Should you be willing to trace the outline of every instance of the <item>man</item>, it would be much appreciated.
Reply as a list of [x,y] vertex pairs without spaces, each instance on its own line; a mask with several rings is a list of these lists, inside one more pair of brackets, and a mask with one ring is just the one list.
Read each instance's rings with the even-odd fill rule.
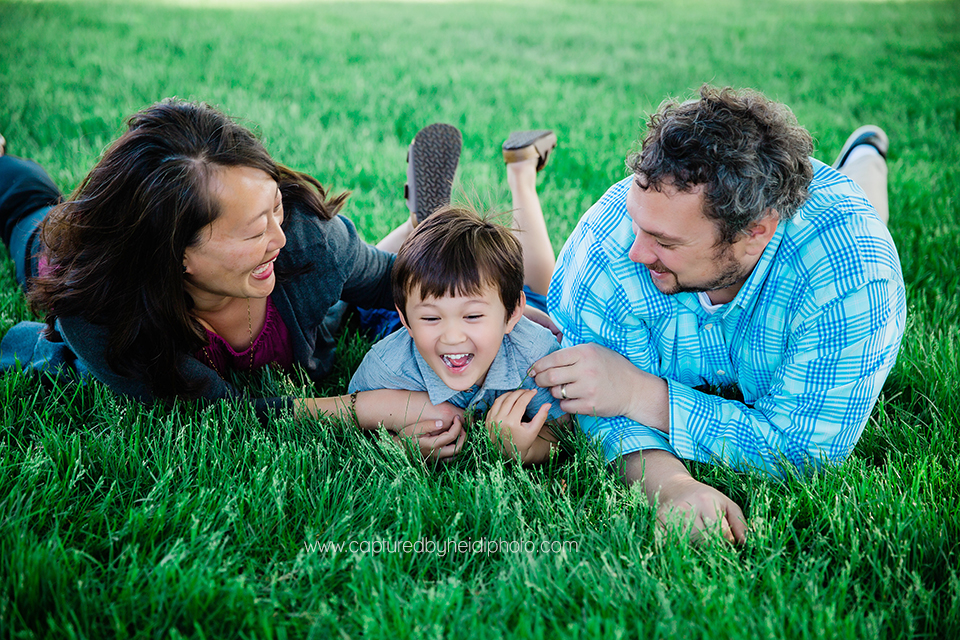
[[[856,444],[896,357],[905,324],[905,296],[898,255],[888,231],[862,189],[835,169],[809,158],[813,141],[787,108],[754,92],[702,87],[699,100],[665,103],[650,120],[642,149],[627,160],[633,175],[613,186],[585,215],[561,252],[548,295],[549,311],[563,332],[565,348],[536,362],[532,371],[539,386],[550,387],[565,412],[579,414],[581,427],[602,444],[609,461],[621,456],[626,482],[642,481],[650,502],[658,504],[661,521],[680,515],[694,537],[717,526],[731,542],[745,539],[745,520],[739,506],[722,493],[693,479],[680,459],[725,463],[739,469],[757,469],[772,475],[845,459]],[[876,127],[865,127],[849,139],[838,165],[871,166],[861,179],[870,192],[883,192],[882,215],[886,216],[886,136]]]

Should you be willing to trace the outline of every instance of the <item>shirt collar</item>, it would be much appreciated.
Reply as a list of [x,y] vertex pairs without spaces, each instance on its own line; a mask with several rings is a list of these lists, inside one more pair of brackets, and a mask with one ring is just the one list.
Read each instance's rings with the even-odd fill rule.
[[[786,227],[789,221],[780,220],[777,229],[761,255],[760,259],[733,300],[713,315],[718,318],[722,318],[729,314],[734,307],[745,309],[754,303],[771,269],[779,246],[784,236]],[[680,293],[678,298],[686,307],[699,314],[705,316],[711,315],[701,305],[696,293]]]
[[743,286],[735,297],[732,303],[742,308],[746,308],[754,302],[770,271],[779,246],[784,236],[786,227],[789,222],[781,219],[773,236],[765,248],[760,259]]
[[475,385],[469,389],[461,392],[449,388],[429,365],[414,345],[413,352],[431,403],[435,405],[449,401],[462,394],[461,400],[467,405],[472,403],[474,399],[482,397],[486,391],[501,391],[518,389],[522,381],[513,348],[507,348],[511,345],[510,334],[505,334],[501,346],[488,371],[482,386],[478,387]]

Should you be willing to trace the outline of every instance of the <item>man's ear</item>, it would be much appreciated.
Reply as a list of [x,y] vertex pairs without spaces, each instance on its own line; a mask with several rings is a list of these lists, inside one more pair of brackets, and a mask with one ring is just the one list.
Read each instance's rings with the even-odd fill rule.
[[775,208],[768,208],[765,213],[764,217],[748,226],[744,231],[745,237],[744,251],[748,255],[758,255],[762,253],[772,238],[778,228],[779,220],[779,214]]
[[526,301],[525,293],[521,291],[519,300],[512,314],[507,318],[505,334],[509,334],[519,321],[523,314],[525,309]]
[[410,332],[410,328],[405,317],[405,315],[399,308],[395,303],[395,308],[398,312],[399,318],[403,326]]

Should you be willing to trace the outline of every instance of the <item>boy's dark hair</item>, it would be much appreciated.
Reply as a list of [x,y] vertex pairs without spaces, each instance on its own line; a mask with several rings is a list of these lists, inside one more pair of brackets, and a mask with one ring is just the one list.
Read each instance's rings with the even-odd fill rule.
[[648,130],[640,151],[630,155],[627,160],[628,167],[658,192],[666,182],[683,193],[701,184],[705,185],[703,214],[717,224],[720,244],[730,244],[752,223],[762,218],[771,207],[778,212],[780,220],[789,220],[806,199],[813,174],[809,157],[812,152],[812,138],[785,105],[770,100],[754,90],[736,90],[702,85],[699,98],[681,104],[673,100],[664,102],[648,122]]
[[449,205],[440,209],[418,225],[399,250],[392,271],[392,285],[395,304],[406,320],[406,300],[412,291],[418,290],[421,298],[479,294],[485,285],[497,287],[508,317],[515,311],[520,299],[524,278],[522,246],[511,230],[486,218],[469,208]]

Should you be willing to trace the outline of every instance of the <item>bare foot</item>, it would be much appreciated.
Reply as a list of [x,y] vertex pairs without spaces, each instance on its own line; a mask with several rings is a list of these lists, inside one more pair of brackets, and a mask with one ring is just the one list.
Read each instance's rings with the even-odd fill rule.
[[537,157],[535,157],[525,160],[510,162],[506,164],[508,184],[511,188],[535,188],[537,176]]

